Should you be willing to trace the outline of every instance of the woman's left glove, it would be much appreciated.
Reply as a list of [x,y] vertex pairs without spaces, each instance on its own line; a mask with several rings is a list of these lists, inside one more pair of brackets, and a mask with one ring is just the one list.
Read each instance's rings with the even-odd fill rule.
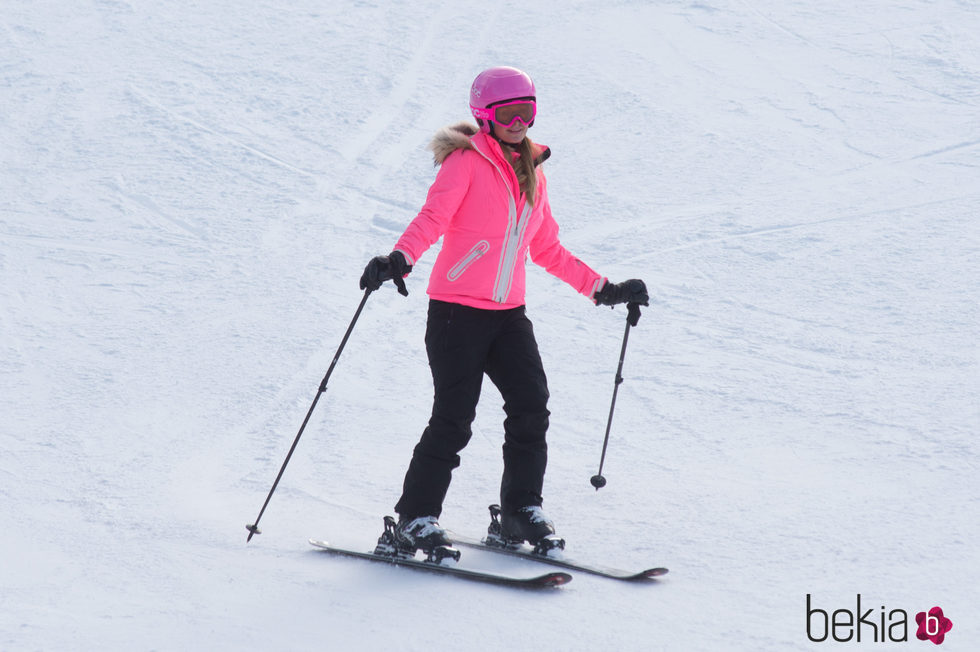
[[393,280],[399,292],[404,296],[408,296],[408,292],[403,278],[412,271],[412,265],[408,264],[402,252],[394,251],[386,256],[377,256],[371,259],[365,268],[359,283],[361,289],[378,290],[385,280]]
[[614,305],[624,303],[635,303],[645,306],[649,305],[649,295],[644,282],[638,279],[633,279],[618,283],[608,282],[593,296],[597,305]]
[[649,295],[644,282],[638,279],[631,279],[620,283],[612,283],[607,281],[603,288],[594,295],[596,305],[607,305],[611,306],[623,303],[627,303],[629,323],[633,326],[637,325],[640,315],[639,305],[649,306]]

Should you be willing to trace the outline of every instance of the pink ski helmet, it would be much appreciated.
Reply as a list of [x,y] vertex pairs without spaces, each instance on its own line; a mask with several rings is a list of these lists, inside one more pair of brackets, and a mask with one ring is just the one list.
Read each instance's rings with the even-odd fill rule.
[[[470,108],[483,132],[490,132],[490,121],[482,120],[474,109],[485,109],[492,105],[508,100],[529,98],[536,101],[536,93],[534,84],[530,76],[517,68],[502,66],[485,70],[477,76],[471,86],[470,93]],[[532,120],[529,126],[534,125]]]

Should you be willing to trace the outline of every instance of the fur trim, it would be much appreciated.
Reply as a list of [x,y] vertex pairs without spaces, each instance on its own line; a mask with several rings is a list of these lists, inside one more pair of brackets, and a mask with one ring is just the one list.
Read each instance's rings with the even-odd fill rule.
[[462,121],[453,125],[441,128],[433,137],[427,148],[433,152],[434,166],[440,166],[450,154],[458,149],[472,149],[470,138],[480,131],[477,126],[465,121]]

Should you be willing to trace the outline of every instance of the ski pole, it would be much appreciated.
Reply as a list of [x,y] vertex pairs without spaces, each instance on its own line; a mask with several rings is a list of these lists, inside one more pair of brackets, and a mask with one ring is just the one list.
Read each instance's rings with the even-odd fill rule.
[[635,303],[627,303],[628,310],[627,319],[615,380],[614,390],[609,413],[598,473],[591,478],[590,482],[597,491],[606,485],[606,478],[601,474],[606,454],[619,385],[623,383],[622,371],[630,328],[638,323],[640,314],[639,305]]
[[277,476],[254,523],[246,525],[248,532],[247,542],[249,542],[255,534],[261,534],[258,525],[278,485],[317,404],[321,395],[326,391],[328,381],[346,344],[372,290],[367,288],[351,321],[336,353],[326,373],[319,386],[317,393],[301,426],[284,460]]

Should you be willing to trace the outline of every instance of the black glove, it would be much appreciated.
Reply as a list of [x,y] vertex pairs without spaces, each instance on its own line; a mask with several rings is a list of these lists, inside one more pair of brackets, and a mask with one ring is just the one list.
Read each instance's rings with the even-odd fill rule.
[[645,306],[649,305],[649,296],[644,281],[637,279],[633,279],[620,283],[614,283],[608,282],[593,296],[597,305],[615,305],[623,303],[635,303]]
[[408,296],[408,292],[403,279],[412,269],[412,265],[408,264],[403,254],[399,251],[395,251],[386,256],[376,256],[369,261],[360,279],[360,288],[374,291],[380,288],[385,280],[393,280],[399,292],[404,296]]
[[640,315],[639,305],[649,306],[649,295],[644,282],[638,279],[631,279],[620,283],[612,283],[607,281],[603,288],[594,295],[596,305],[607,305],[611,306],[623,303],[627,303],[629,323],[633,326],[637,325]]

